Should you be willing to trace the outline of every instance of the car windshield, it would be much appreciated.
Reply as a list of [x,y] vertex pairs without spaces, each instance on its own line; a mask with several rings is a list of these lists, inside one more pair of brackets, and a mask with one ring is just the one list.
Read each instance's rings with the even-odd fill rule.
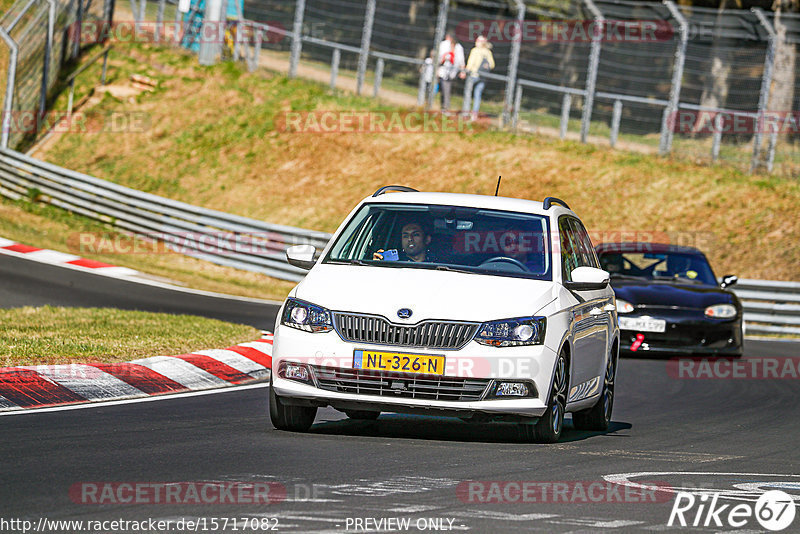
[[552,279],[548,221],[546,217],[530,214],[456,206],[376,203],[364,205],[350,220],[333,245],[323,263],[346,263],[391,268],[397,267],[447,270],[548,280]]
[[716,281],[712,270],[704,256],[697,254],[674,252],[653,253],[649,252],[606,252],[599,255],[599,260],[603,269],[611,273],[612,278],[638,278],[652,280],[667,280],[682,283],[716,285]]

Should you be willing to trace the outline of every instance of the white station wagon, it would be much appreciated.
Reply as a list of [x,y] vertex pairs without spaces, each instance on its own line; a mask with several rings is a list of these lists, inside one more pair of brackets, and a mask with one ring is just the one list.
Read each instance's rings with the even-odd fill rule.
[[551,196],[543,202],[477,195],[419,192],[403,186],[386,186],[357,205],[319,256],[311,245],[296,245],[287,250],[288,263],[309,270],[307,276],[294,288],[280,310],[275,330],[269,412],[274,426],[280,430],[307,431],[313,424],[318,407],[330,406],[355,419],[375,419],[383,412],[456,416],[468,421],[509,421],[520,425],[526,438],[547,443],[560,439],[565,413],[571,412],[576,429],[607,430],[612,412],[619,341],[614,295],[583,224],[564,202]]

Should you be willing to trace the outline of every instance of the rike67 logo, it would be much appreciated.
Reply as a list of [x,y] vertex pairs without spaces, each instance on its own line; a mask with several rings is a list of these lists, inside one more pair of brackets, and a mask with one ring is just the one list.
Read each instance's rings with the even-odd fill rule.
[[795,519],[796,511],[792,496],[780,490],[770,490],[760,495],[755,503],[719,504],[720,493],[695,494],[686,492],[677,492],[667,526],[694,527],[724,527],[741,528],[747,526],[755,526],[753,519],[763,528],[772,531],[781,531],[790,526]]

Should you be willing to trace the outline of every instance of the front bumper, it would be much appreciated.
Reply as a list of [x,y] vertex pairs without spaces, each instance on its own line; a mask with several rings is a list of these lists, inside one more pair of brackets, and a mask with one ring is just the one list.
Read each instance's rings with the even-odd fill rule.
[[662,319],[666,321],[666,332],[642,332],[633,330],[621,329],[621,350],[631,353],[676,353],[738,356],[742,353],[743,339],[741,318],[725,321],[707,319],[702,316],[703,312],[683,315],[674,312],[661,314],[652,313],[644,314],[626,314],[625,317],[635,318],[644,316],[655,319]]
[[[500,348],[484,346],[472,341],[460,350],[429,350],[416,348],[344,342],[335,332],[313,334],[277,325],[273,351],[273,370],[279,370],[283,362],[308,364],[314,376],[312,384],[282,378],[279,372],[273,372],[273,388],[285,403],[333,407],[337,409],[352,409],[471,417],[477,415],[505,418],[536,418],[544,413],[557,353],[544,345]],[[445,355],[445,373],[441,376],[422,375],[410,373],[363,372],[353,369],[353,353],[355,349],[392,351],[415,354]],[[486,397],[497,379],[520,380],[532,384],[536,396],[503,399]]]

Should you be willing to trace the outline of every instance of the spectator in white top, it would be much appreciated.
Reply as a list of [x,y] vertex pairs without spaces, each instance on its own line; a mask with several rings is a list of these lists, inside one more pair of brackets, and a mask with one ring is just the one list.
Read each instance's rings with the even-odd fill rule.
[[491,45],[484,36],[480,35],[475,42],[475,46],[470,52],[466,67],[466,70],[473,84],[472,111],[471,117],[473,120],[477,119],[478,113],[480,107],[482,94],[486,84],[485,74],[495,68],[495,62],[491,50]]
[[439,67],[438,71],[439,85],[441,92],[441,101],[442,111],[447,112],[450,107],[450,98],[453,80],[457,77],[465,78],[466,74],[462,71],[466,67],[464,50],[462,46],[456,42],[452,34],[448,33],[443,41],[439,45],[438,61]]

